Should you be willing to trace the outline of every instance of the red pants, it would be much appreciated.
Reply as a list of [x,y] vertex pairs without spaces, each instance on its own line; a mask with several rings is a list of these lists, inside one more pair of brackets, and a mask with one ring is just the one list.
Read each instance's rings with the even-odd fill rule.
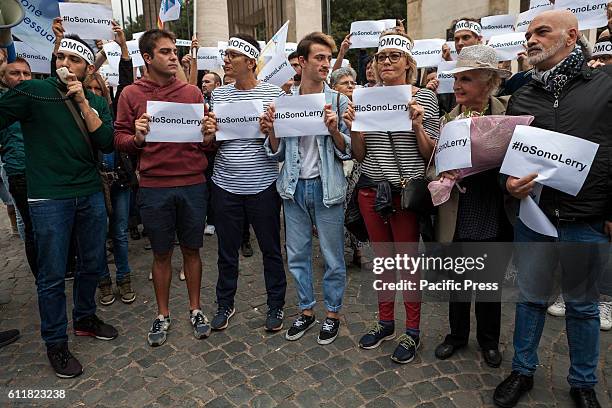
[[[398,210],[385,221],[374,209],[376,190],[369,188],[359,189],[358,200],[360,211],[364,219],[367,231],[377,257],[393,257],[397,254],[409,252],[414,253],[415,244],[402,247],[401,243],[419,243],[419,225],[417,215],[410,211]],[[403,290],[406,315],[406,328],[419,330],[421,302],[406,301],[408,292]],[[389,300],[389,295],[382,296],[379,291],[379,319],[385,321],[394,321],[394,302]],[[394,194],[393,199],[395,208],[400,209],[400,194]],[[409,279],[414,281],[416,274]],[[376,243],[386,243],[383,245],[376,245]],[[411,294],[410,298],[414,298],[414,294]]]

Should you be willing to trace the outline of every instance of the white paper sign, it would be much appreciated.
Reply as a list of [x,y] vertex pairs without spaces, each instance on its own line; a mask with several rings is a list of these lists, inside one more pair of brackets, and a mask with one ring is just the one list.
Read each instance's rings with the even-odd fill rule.
[[450,48],[451,60],[456,62],[458,53],[457,54],[456,47],[454,41],[447,41],[446,44]]
[[504,15],[500,15],[484,17],[482,18],[481,22],[483,37],[487,40],[494,36],[506,34],[514,32],[514,27],[516,20],[517,16],[513,14],[508,14]]
[[102,65],[98,71],[107,81],[108,85],[114,88],[118,87],[119,83],[119,75],[118,71],[114,70],[110,64],[105,64],[107,65]]
[[23,42],[15,41],[14,43],[17,56],[24,58],[28,62],[33,73],[39,73],[50,74],[51,70],[51,64],[50,60],[46,56],[35,50]]
[[380,35],[383,31],[389,28],[395,27],[396,22],[393,18],[388,20],[380,20],[356,21],[351,23],[350,32],[352,34],[350,38],[351,44],[350,49],[366,48],[377,48]]
[[146,32],[137,32],[132,34],[132,39],[135,40],[139,40],[139,38]]
[[542,7],[546,7],[551,5],[551,1],[549,0],[531,0],[530,3],[529,9],[533,9]]
[[218,49],[215,47],[199,47],[197,54],[197,70],[214,70],[220,67],[218,56]]
[[370,131],[408,131],[412,130],[412,122],[409,115],[409,110],[408,106],[412,98],[411,85],[400,85],[398,86],[393,86],[358,88],[353,91],[353,100],[355,112],[355,118],[352,125],[352,130],[357,132]]
[[471,154],[471,146],[470,131],[471,119],[458,119],[447,123],[443,128],[436,147],[435,156],[436,170],[440,173],[446,171],[472,167]]
[[264,110],[262,100],[249,100],[223,104],[215,104],[214,111],[217,120],[218,130],[216,133],[216,141],[241,139],[266,138],[260,130],[259,119]]
[[146,137],[146,142],[179,142],[188,143],[203,142],[203,137],[201,130],[201,123],[204,116],[204,104],[193,104],[151,101],[147,101],[147,114],[151,117],[150,126],[150,131]]
[[228,42],[226,41],[218,41],[217,44],[218,53],[219,57],[220,64],[221,66],[224,65],[224,60],[225,54],[226,48],[227,50]]
[[442,60],[442,46],[446,41],[442,39],[427,39],[425,40],[415,40],[413,49],[412,50],[412,54],[417,63],[417,68],[428,67],[437,67]]
[[544,5],[534,8],[528,10],[524,12],[519,14],[515,28],[515,32],[526,32],[532,20],[538,15],[545,11],[552,10],[554,5],[550,4],[544,7]]
[[293,42],[286,42],[285,45],[285,53],[288,55],[296,51],[297,49],[297,43]]
[[84,3],[72,3],[60,2],[59,5],[60,14],[63,20],[62,24],[66,33],[77,34],[83,39],[106,39],[110,40],[115,37],[111,28],[111,23],[113,16],[112,8],[104,5]]
[[192,41],[190,40],[181,39],[177,39],[175,43],[176,46],[189,47],[191,46]]
[[597,28],[607,26],[608,22],[607,17],[607,4],[610,0],[556,0],[554,7],[556,9],[565,9],[569,10],[576,15],[579,25],[579,30],[584,30]]
[[505,34],[492,37],[489,42],[488,45],[496,51],[498,61],[505,61],[516,60],[518,57],[518,53],[525,51],[524,44],[526,43],[525,34],[521,31],[516,33]]
[[534,173],[539,175],[535,181],[572,195],[577,195],[581,188],[588,174],[599,145],[589,141],[572,136],[533,127],[518,125],[515,130],[504,159],[500,172],[516,177],[522,177]]
[[454,88],[453,90],[455,80],[454,75],[448,72],[456,68],[456,61],[442,61],[438,66],[437,74],[437,78],[439,82],[438,88],[436,90],[438,94],[450,93],[454,93]]
[[536,183],[533,189],[528,196],[520,201],[519,217],[526,226],[532,230],[540,234],[554,237],[558,237],[558,231],[539,207],[538,205],[543,185],[538,183]]
[[274,102],[275,108],[274,128],[276,137],[288,137],[305,136],[324,135],[329,133],[324,121],[324,107],[326,102],[324,93],[313,94],[294,96],[288,96],[276,98]]
[[[107,56],[108,63],[113,67],[113,70],[118,71],[121,54],[121,48],[116,42],[112,41],[104,44],[103,47],[104,51]],[[140,53],[137,40],[133,40],[131,41],[127,41],[126,44],[128,48],[128,52],[132,60],[133,67],[137,67],[144,66],[145,64]]]
[[263,68],[259,73],[257,77],[259,80],[273,84],[280,87],[296,74],[295,70],[290,64],[285,53],[282,52],[275,55]]

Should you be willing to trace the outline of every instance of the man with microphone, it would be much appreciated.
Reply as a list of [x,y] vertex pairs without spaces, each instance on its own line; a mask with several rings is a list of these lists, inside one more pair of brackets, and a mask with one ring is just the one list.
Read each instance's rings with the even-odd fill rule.
[[107,225],[107,217],[101,183],[96,166],[95,153],[98,149],[109,154],[113,149],[113,133],[111,113],[105,100],[84,89],[83,81],[94,72],[94,54],[90,47],[77,36],[67,36],[61,41],[57,54],[56,66],[63,80],[57,78],[23,81],[0,98],[0,129],[4,129],[17,121],[21,122],[26,156],[26,176],[28,188],[28,200],[38,255],[38,272],[37,287],[42,336],[47,348],[48,358],[58,377],[71,378],[80,375],[84,369],[68,348],[66,301],[64,277],[71,234],[74,229],[79,244],[77,249],[81,267],[74,281],[73,328],[76,336],[91,336],[103,340],[113,340],[118,334],[116,329],[100,320],[96,315],[95,294],[99,277],[102,273],[106,263],[105,244]]

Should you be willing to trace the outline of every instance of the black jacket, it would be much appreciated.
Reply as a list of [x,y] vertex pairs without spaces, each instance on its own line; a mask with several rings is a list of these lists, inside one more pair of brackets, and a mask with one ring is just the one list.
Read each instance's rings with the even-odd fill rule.
[[612,221],[612,66],[606,66],[593,70],[585,64],[582,68],[581,73],[566,85],[558,100],[537,81],[533,80],[516,91],[510,99],[507,111],[507,115],[534,115],[535,119],[531,126],[575,136],[600,145],[589,173],[581,190],[576,197],[551,188],[544,187],[540,199],[540,206],[544,213],[554,222],[558,219],[604,219]]

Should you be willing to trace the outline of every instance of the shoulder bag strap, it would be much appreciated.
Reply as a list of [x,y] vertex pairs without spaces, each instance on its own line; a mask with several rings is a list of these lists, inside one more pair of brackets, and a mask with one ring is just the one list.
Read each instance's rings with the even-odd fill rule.
[[[87,130],[84,120],[81,116],[77,111],[75,107],[71,98],[66,98],[68,99],[64,99],[64,103],[72,115],[80,131],[83,138],[89,147],[93,158],[95,163],[97,162],[96,158],[91,141],[89,137],[89,133]],[[65,92],[58,89],[58,91],[63,98],[66,96]]]

